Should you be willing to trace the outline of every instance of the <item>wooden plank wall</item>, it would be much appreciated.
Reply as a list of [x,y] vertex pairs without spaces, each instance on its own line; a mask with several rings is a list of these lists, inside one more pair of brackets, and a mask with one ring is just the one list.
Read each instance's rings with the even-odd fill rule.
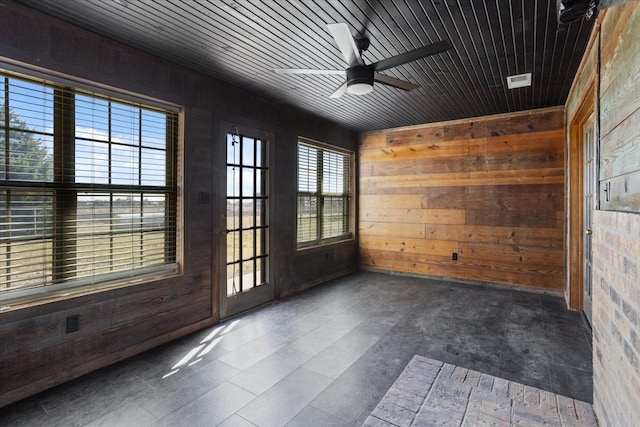
[[[359,166],[359,245],[361,266],[404,272],[559,290],[563,288],[564,150],[564,108],[541,110],[367,133],[361,136]],[[452,260],[452,253],[458,253],[458,261]]]
[[[0,57],[74,79],[107,85],[117,91],[139,94],[183,107],[182,185],[180,189],[182,225],[179,240],[182,252],[181,275],[123,287],[69,290],[68,295],[44,295],[22,300],[0,300],[0,407],[25,397],[212,324],[219,320],[220,272],[218,268],[220,239],[226,239],[224,217],[226,205],[219,183],[226,178],[225,156],[220,156],[219,126],[222,120],[262,129],[273,129],[277,135],[271,154],[275,167],[270,176],[270,196],[275,205],[277,221],[272,221],[270,254],[278,295],[289,295],[325,280],[349,273],[357,268],[357,246],[351,241],[307,251],[296,251],[295,238],[296,170],[297,139],[300,135],[356,151],[358,138],[354,132],[322,119],[151,56],[12,2],[0,1]],[[66,316],[78,314],[80,330],[66,334]],[[201,192],[211,196],[209,201],[202,201]]]
[[620,15],[618,20],[608,19],[602,27],[600,98],[600,193],[601,209],[640,213],[640,50],[638,46],[638,34],[633,32],[639,27],[640,14],[629,13],[631,6],[626,9],[620,8],[610,9],[610,13]]

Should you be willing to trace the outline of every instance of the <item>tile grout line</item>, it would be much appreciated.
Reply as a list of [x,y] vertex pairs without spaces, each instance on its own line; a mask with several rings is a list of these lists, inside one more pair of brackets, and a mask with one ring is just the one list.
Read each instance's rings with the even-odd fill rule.
[[[307,406],[310,406],[319,411],[331,417],[333,417],[345,423],[349,423],[349,421],[344,419],[341,417],[337,415],[332,414],[322,409],[317,407],[310,402]],[[296,416],[305,409],[303,408]],[[295,419],[295,417],[291,419]],[[291,421],[292,420],[288,421],[291,422]]]
[[[553,379],[551,371],[551,363],[552,363],[548,356],[545,353],[545,359],[547,363],[547,372],[549,380],[548,387],[549,385],[549,390],[553,391],[554,389]],[[543,315],[541,315],[541,320],[543,331],[546,335],[548,331],[547,330],[548,326],[547,326]]]
[[[505,342],[505,340],[504,335],[502,341],[501,339],[500,354],[498,358],[498,365],[496,368],[497,371],[500,371],[500,367],[501,367],[504,350]],[[509,296],[509,310],[510,310],[513,304],[513,292],[512,290]]]
[[[412,418],[411,421],[410,425],[412,425],[415,420],[416,416],[420,413],[420,411],[425,403],[429,398],[434,391],[434,385],[437,383],[438,379],[442,374],[445,363],[441,362],[437,375],[434,376],[434,378],[429,386],[429,389],[422,400],[419,407],[418,412],[415,413]],[[414,360],[413,358],[412,361]]]

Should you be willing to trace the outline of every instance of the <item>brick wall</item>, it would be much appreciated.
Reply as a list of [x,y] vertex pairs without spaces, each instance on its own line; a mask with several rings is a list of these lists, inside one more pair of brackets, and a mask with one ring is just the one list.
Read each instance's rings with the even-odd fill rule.
[[594,215],[594,236],[593,261],[594,265],[593,296],[594,368],[594,408],[602,426],[623,426],[632,425],[640,420],[640,223],[640,215],[631,213],[596,211]]
[[[583,105],[588,105],[593,94],[588,88],[593,87],[599,95],[599,181],[601,210],[593,211],[593,296],[592,301],[594,410],[601,426],[639,426],[640,410],[640,215],[640,74],[640,51],[637,46],[640,32],[640,1],[631,1],[608,9],[599,15],[591,45],[586,52],[566,105],[567,124],[578,120]],[[578,250],[579,255],[568,259],[568,271],[582,270],[582,252]],[[569,294],[581,295],[581,280],[570,281]],[[569,201],[576,192],[582,198],[582,183],[569,188]],[[567,239],[569,250],[577,248],[575,234],[570,234]],[[566,210],[569,216],[582,214],[574,204]]]
[[[640,426],[640,214],[631,212],[640,212],[640,193],[638,183],[640,179],[640,75],[640,51],[637,44],[640,27],[640,2],[630,2],[607,9],[601,26],[600,127],[600,197],[602,211],[594,211],[594,276],[593,280],[594,390],[594,409],[602,426]],[[608,195],[603,192],[609,182]]]

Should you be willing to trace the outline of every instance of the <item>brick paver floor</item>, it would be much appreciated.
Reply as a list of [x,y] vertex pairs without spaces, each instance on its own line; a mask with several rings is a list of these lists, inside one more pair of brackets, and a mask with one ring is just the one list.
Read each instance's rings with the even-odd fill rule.
[[591,404],[511,381],[416,355],[411,361],[364,423],[364,427],[393,426],[403,427],[414,426],[578,426],[582,427],[597,426]]

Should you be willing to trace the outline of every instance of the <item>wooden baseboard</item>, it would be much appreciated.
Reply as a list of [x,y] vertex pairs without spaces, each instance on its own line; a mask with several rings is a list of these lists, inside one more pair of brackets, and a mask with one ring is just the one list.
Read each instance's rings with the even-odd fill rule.
[[283,292],[279,294],[279,298],[284,298],[292,296],[297,294],[303,291],[311,288],[321,284],[347,275],[359,270],[355,268],[353,269],[345,270],[322,277],[322,278],[307,282],[301,285],[295,287],[295,289],[283,291]]
[[514,290],[531,293],[552,295],[560,297],[563,297],[563,291],[544,288],[539,288],[528,286],[508,284],[452,277],[399,271],[370,267],[360,267],[360,271],[368,271],[398,276],[411,277],[433,280],[443,281],[475,286],[488,287],[502,289]]

